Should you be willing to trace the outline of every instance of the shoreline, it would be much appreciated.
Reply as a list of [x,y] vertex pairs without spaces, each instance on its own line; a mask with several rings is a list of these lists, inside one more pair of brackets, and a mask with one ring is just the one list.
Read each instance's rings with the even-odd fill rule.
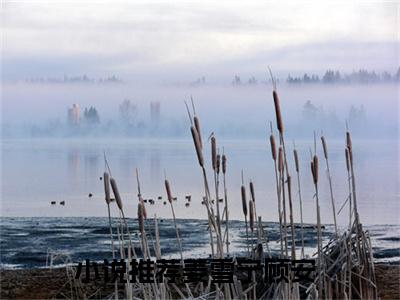
[[[34,268],[31,269],[0,270],[1,283],[0,296],[1,299],[65,299],[70,291],[70,287],[68,283],[66,268]],[[382,300],[388,299],[400,299],[400,265],[387,264],[380,263],[375,265],[376,275],[379,295]],[[82,285],[87,297],[93,296],[95,298],[99,298],[103,299],[112,293],[114,288],[114,284],[104,284],[101,280],[96,282],[94,280],[89,283]]]

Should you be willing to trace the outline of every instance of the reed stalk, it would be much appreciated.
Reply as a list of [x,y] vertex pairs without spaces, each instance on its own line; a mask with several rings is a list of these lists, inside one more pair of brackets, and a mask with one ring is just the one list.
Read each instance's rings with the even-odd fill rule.
[[325,138],[323,137],[325,136],[321,136],[321,141],[322,143],[324,156],[326,164],[328,180],[329,181],[329,185],[331,200],[332,210],[334,223],[335,231],[336,238],[340,237],[339,236],[338,230],[336,217],[336,213],[335,202],[333,192],[332,181],[329,164],[328,154],[328,150]]
[[349,234],[348,250],[349,252],[347,269],[348,267],[348,295],[349,299],[352,299],[352,241],[351,237],[352,223],[352,206],[351,177],[350,170],[349,151],[347,147],[346,146],[345,153],[346,166],[347,174],[348,188],[349,214],[349,230],[348,228]]
[[[206,174],[204,166],[204,161],[202,152],[202,148],[200,140],[199,134],[194,126],[192,125],[190,129],[191,129],[192,136],[198,160],[199,165],[202,170],[203,179],[205,191],[205,199],[204,203],[206,207],[209,226],[210,244],[212,255],[213,258],[215,255],[214,244],[212,232],[212,228],[211,213],[209,207],[208,187],[207,182]],[[189,120],[192,122],[192,119]],[[189,116],[190,118],[190,113]]]
[[299,196],[300,211],[301,231],[301,242],[302,246],[301,251],[301,258],[304,258],[304,237],[303,208],[301,192],[300,175],[300,170],[298,154],[296,148],[294,148],[293,153],[294,154],[295,168],[297,176],[298,198]]
[[318,183],[318,159],[317,155],[314,154],[313,159],[311,163],[311,169],[313,180],[315,191],[316,204],[317,222],[317,233],[318,255],[318,290],[319,298],[323,297],[322,296],[323,290],[322,276],[323,278],[322,261],[322,244],[321,229],[320,208],[319,204]]
[[252,242],[251,240],[252,246],[252,252],[254,248],[254,237],[255,219],[254,208],[254,204],[253,200],[250,199],[249,202],[249,226],[251,231],[252,237],[251,235]]
[[162,255],[161,251],[160,238],[158,226],[158,221],[156,213],[154,216],[154,224],[155,238],[156,244],[155,249],[155,253],[156,257],[158,260],[161,259]]
[[111,217],[110,204],[111,200],[110,193],[110,181],[109,174],[106,172],[104,172],[103,177],[105,194],[105,198],[108,210],[108,216],[109,224],[110,236],[112,248],[112,254],[114,260],[115,258],[115,251],[113,233],[112,228]]
[[142,246],[143,256],[145,259],[148,258],[147,247],[146,248],[145,237],[144,216],[143,211],[143,203],[139,201],[138,206],[137,212],[138,216],[138,224],[139,230],[141,234],[142,242]]
[[246,190],[244,185],[243,174],[243,170],[242,172],[242,182],[241,191],[242,205],[242,209],[244,216],[245,220],[246,234],[246,239],[247,251],[248,255],[250,254],[249,245],[248,225],[247,220],[247,213],[248,213],[247,209]]
[[276,184],[276,189],[278,204],[279,229],[280,235],[280,249],[281,247],[280,254],[282,258],[283,256],[284,251],[283,246],[283,238],[282,225],[283,227],[282,220],[282,211],[281,204],[280,179],[278,177],[278,168],[277,161],[276,146],[275,139],[273,133],[272,127],[272,123],[270,123],[270,128],[271,132],[270,139],[271,152],[272,158],[274,162],[275,180]]
[[[354,213],[356,233],[356,247],[357,255],[361,260],[361,255],[360,232],[360,224],[357,206],[356,189],[354,170],[353,158],[352,147],[352,143],[351,136],[349,131],[347,131],[346,134],[346,145],[348,150],[348,154],[350,166],[351,179],[352,191],[352,197],[354,208]],[[359,276],[359,282],[360,290],[359,290],[361,298],[363,297],[361,278]],[[358,274],[362,274],[363,267],[362,265],[358,265]]]
[[[105,198],[107,206],[109,225],[110,235],[112,252],[112,256],[113,260],[116,258],[115,253],[115,249],[113,233],[112,226],[111,215],[110,204],[111,200],[110,191],[110,178],[108,173],[104,171],[103,178],[105,194]],[[118,286],[116,281],[114,284],[114,296],[116,300],[118,300]]]
[[[115,179],[111,177],[110,180],[111,187],[116,201],[118,207],[122,216],[122,220],[126,228],[128,235],[129,241],[129,245],[132,251],[135,258],[137,257],[134,249],[132,241],[131,236],[127,222],[124,214],[122,201]],[[129,256],[131,251],[129,249]]]
[[254,226],[257,230],[257,244],[260,240],[261,241],[260,231],[258,229],[258,217],[256,207],[256,202],[254,185],[252,181],[250,181],[249,186],[251,198],[252,202],[253,200],[254,212],[254,220],[255,224]]
[[293,217],[293,208],[291,194],[291,176],[288,176],[287,179],[288,192],[289,208],[289,215],[291,227],[291,238],[292,242],[291,249],[291,258],[295,260],[296,258],[296,252],[295,231]]
[[230,245],[229,238],[229,214],[228,203],[227,194],[226,177],[227,159],[225,154],[223,152],[222,157],[222,163],[223,183],[224,191],[225,211],[225,222],[226,227],[225,231],[226,237],[226,252],[229,256],[229,243]]
[[172,213],[174,224],[176,232],[177,241],[180,253],[181,261],[183,265],[183,254],[181,242],[179,234],[179,231],[177,226],[175,213],[173,205],[173,199],[170,187],[169,181],[166,178],[165,181],[165,185],[168,201],[169,201]]
[[287,228],[287,221],[285,191],[284,169],[284,164],[283,151],[282,146],[279,147],[278,156],[278,167],[280,182],[282,201],[283,226],[283,236],[284,242],[285,256],[288,257],[288,249]]
[[221,221],[219,203],[219,189],[218,168],[219,170],[218,164],[216,139],[214,135],[211,138],[211,147],[212,163],[212,167],[214,175],[215,194],[215,198],[217,213],[217,221],[216,219],[218,233],[221,237]]

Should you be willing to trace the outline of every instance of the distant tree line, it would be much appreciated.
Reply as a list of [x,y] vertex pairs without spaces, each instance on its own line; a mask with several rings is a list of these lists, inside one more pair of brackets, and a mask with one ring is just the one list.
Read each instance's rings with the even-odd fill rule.
[[359,83],[364,84],[386,82],[400,82],[400,66],[395,74],[391,74],[386,71],[379,73],[362,69],[354,71],[349,74],[341,73],[337,70],[327,70],[321,78],[317,75],[313,74],[309,76],[306,72],[302,77],[291,77],[290,73],[286,81],[290,84],[305,83],[322,83],[326,84],[345,83]]
[[[296,126],[300,133],[312,132],[316,127],[331,135],[336,136],[340,135],[343,131],[344,124],[343,120],[338,117],[334,109],[330,109],[326,110],[322,105],[318,106],[309,100],[304,103],[302,110],[302,114]],[[352,131],[361,136],[364,134],[366,128],[370,126],[365,108],[363,105],[357,106],[351,104],[349,109],[348,114],[345,118]]]
[[123,81],[115,75],[112,75],[108,77],[102,78],[91,78],[85,74],[82,74],[84,75],[70,77],[66,75],[65,74],[63,78],[49,77],[39,77],[26,79],[25,81],[29,83],[101,83],[122,83]]
[[[361,84],[384,83],[400,83],[400,66],[396,72],[392,74],[386,71],[379,73],[362,69],[348,73],[342,73],[337,70],[327,70],[322,77],[316,74],[311,74],[305,73],[301,76],[292,76],[290,73],[285,81],[289,84],[321,84],[319,83],[328,84]],[[231,83],[233,86],[256,85],[260,82],[253,76],[247,79],[242,79],[239,75],[235,75]],[[264,80],[259,83],[270,84],[272,80]],[[276,80],[278,83],[279,79]]]
[[100,123],[100,118],[96,108],[92,106],[89,109],[87,108],[84,109],[84,120],[86,124],[91,125],[95,125]]

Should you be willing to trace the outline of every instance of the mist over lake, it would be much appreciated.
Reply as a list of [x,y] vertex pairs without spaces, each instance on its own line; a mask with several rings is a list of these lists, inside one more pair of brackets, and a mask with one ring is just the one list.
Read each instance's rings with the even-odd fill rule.
[[[11,138],[16,137],[149,137],[187,137],[188,118],[184,103],[193,96],[198,112],[202,119],[202,128],[205,134],[215,132],[219,137],[234,138],[264,138],[270,120],[274,120],[274,115],[271,94],[271,83],[261,83],[254,85],[232,86],[229,81],[225,84],[186,85],[158,84],[146,84],[140,85],[134,82],[115,84],[56,84],[13,83],[5,84],[3,88],[2,119],[3,136]],[[283,107],[283,112],[289,138],[311,138],[314,130],[323,132],[329,136],[340,137],[345,129],[346,122],[357,137],[378,139],[385,138],[398,138],[398,105],[399,85],[395,83],[385,84],[289,84],[282,83],[278,87]],[[83,119],[80,130],[72,131],[68,127],[67,111],[75,104],[79,106],[82,120],[84,109],[96,108],[99,122],[85,126]],[[121,106],[124,101],[129,101],[132,111],[128,127],[124,122]],[[150,107],[152,103],[158,103],[159,109],[156,120],[152,120]]]

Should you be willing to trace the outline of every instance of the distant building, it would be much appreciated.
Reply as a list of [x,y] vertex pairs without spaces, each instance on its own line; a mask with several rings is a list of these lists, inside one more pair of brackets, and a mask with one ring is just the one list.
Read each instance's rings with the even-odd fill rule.
[[151,121],[153,124],[157,124],[159,122],[160,118],[160,103],[158,102],[151,102],[150,105],[150,117]]
[[72,107],[68,109],[68,124],[71,125],[79,125],[80,121],[80,109],[78,105],[74,103]]
[[119,113],[120,121],[126,126],[132,126],[136,124],[137,122],[137,107],[131,100],[125,99],[119,106]]

